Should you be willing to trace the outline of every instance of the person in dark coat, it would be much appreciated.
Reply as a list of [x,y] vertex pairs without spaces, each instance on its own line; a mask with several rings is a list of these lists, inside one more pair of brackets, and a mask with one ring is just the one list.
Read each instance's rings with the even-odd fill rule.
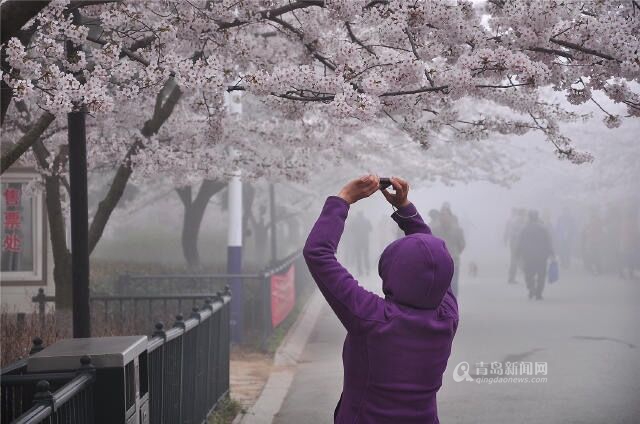
[[546,278],[547,265],[548,261],[554,254],[550,234],[540,219],[537,211],[531,210],[529,213],[529,220],[521,232],[518,247],[518,257],[521,262],[530,299],[535,298],[541,301]]
[[347,331],[342,353],[344,372],[343,390],[334,412],[334,424],[414,424],[439,423],[436,398],[452,347],[452,342],[458,326],[458,306],[450,287],[454,264],[443,240],[433,236],[413,204],[407,200],[408,184],[401,179],[391,178],[395,193],[382,191],[388,201],[397,209],[391,216],[404,232],[405,236],[389,244],[381,255],[378,266],[384,297],[365,290],[338,261],[335,256],[351,204],[375,193],[378,189],[379,179],[373,174],[348,183],[338,195],[327,198],[319,218],[308,236],[303,252],[308,267],[321,292]]
[[456,297],[459,297],[459,270],[461,269],[460,262],[460,257],[466,246],[464,232],[460,225],[457,217],[452,212],[449,203],[445,202],[442,207],[438,215],[437,224],[437,228],[433,228],[433,234],[443,239],[445,242],[454,262],[454,273],[451,285],[453,293]]

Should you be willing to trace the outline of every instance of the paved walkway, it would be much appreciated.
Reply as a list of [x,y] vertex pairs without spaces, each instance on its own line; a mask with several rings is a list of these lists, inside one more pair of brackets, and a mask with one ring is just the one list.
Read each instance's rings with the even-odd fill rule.
[[[513,422],[524,423],[637,423],[640,412],[638,397],[640,390],[640,332],[636,330],[640,319],[640,284],[609,277],[597,278],[577,273],[548,288],[543,302],[526,300],[524,285],[507,285],[500,279],[477,279],[463,282],[460,303],[462,314],[460,327],[439,398],[440,417],[443,423],[460,423],[489,424]],[[345,331],[326,305],[308,342],[290,389],[280,411],[274,420],[276,424],[331,423],[333,409],[339,397],[342,381],[341,349]],[[451,371],[461,361],[469,361],[473,374],[479,362],[548,362],[548,382],[539,384],[515,383],[477,384],[477,381],[455,383]]]
[[288,424],[299,423],[329,424],[333,422],[332,417],[334,408],[339,398],[342,386],[342,375],[341,346],[346,333],[341,324],[327,305],[325,304],[319,319],[308,341],[292,385],[280,411],[276,416],[274,423]]

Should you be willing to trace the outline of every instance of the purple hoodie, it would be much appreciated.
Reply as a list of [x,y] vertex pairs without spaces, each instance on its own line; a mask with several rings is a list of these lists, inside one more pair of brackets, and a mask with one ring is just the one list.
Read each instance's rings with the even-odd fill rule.
[[334,423],[381,424],[425,424],[438,423],[436,394],[440,387],[458,323],[457,301],[449,288],[453,272],[453,262],[442,240],[433,236],[413,205],[409,204],[391,215],[407,236],[388,244],[381,256],[378,269],[383,283],[384,298],[365,290],[337,260],[335,255],[350,205],[340,197],[330,196],[326,201],[320,216],[309,235],[303,251],[308,267],[321,292],[347,330],[343,351],[344,380],[342,394],[334,413]]

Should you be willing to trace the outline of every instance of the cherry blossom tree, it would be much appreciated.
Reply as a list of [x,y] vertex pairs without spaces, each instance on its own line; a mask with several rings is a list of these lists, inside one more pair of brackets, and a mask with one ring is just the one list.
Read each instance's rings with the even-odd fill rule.
[[[478,8],[468,1],[437,0],[431,2],[359,0],[240,1],[226,0],[193,2],[145,1],[109,3],[82,8],[82,17],[68,2],[54,1],[37,16],[37,29],[28,48],[15,37],[7,42],[7,57],[12,69],[4,78],[18,98],[33,98],[39,106],[55,114],[68,111],[82,103],[93,113],[111,112],[119,102],[136,99],[142,91],[157,89],[172,75],[182,90],[189,93],[190,102],[216,122],[225,108],[219,98],[224,90],[250,90],[296,118],[311,112],[339,125],[359,125],[384,116],[397,121],[399,126],[425,145],[444,127],[458,126],[460,137],[484,137],[493,132],[521,133],[531,130],[543,131],[559,155],[580,163],[590,157],[574,150],[569,139],[558,131],[558,122],[573,116],[540,98],[539,87],[550,86],[565,93],[571,103],[593,102],[592,92],[599,91],[628,106],[628,115],[638,117],[639,100],[633,84],[640,76],[637,2],[628,0],[551,2],[493,0]],[[510,118],[487,112],[465,118],[456,107],[462,98],[485,99],[518,115]],[[86,47],[70,60],[65,54],[64,43],[68,40]],[[603,112],[607,126],[618,126],[623,117]],[[84,84],[73,76],[84,72]]]
[[[449,0],[232,0],[81,2],[53,0],[22,27],[19,34],[3,33],[3,84],[12,92],[3,91],[3,130],[13,140],[2,154],[2,172],[19,158],[37,163],[44,175],[48,201],[59,198],[66,176],[64,123],[56,117],[81,109],[91,114],[88,131],[90,169],[116,167],[114,179],[91,224],[90,246],[95,246],[129,179],[168,175],[179,188],[204,180],[221,181],[239,167],[249,179],[267,176],[301,180],[316,166],[342,158],[366,157],[383,148],[371,134],[363,138],[363,129],[381,126],[404,134],[422,154],[409,157],[419,169],[422,156],[445,181],[491,175],[493,163],[503,156],[479,143],[460,146],[462,140],[479,141],[498,135],[518,135],[535,130],[543,134],[559,156],[579,164],[593,159],[589,153],[576,149],[560,124],[586,118],[583,114],[548,99],[544,90],[555,89],[574,105],[597,103],[606,127],[617,127],[626,119],[640,116],[638,85],[640,74],[640,8],[634,0],[588,1],[535,1],[491,0],[483,3]],[[224,99],[225,92],[243,91],[247,102],[257,102],[269,114],[229,116]],[[625,115],[609,112],[594,99],[597,92],[626,107]],[[457,159],[474,159],[474,166],[455,166]],[[55,220],[62,206],[51,207],[48,218]]]
[[[90,170],[113,170],[113,175],[104,196],[95,209],[89,230],[89,253],[93,251],[101,237],[112,213],[122,196],[126,186],[132,175],[131,157],[144,147],[143,141],[153,136],[166,121],[171,114],[179,98],[179,91],[173,90],[167,94],[161,92],[158,96],[158,101],[149,113],[150,119],[143,119],[145,111],[129,110],[129,117],[135,119],[126,124],[131,125],[139,116],[139,130],[117,125],[112,119],[105,119],[101,125],[90,125],[88,129],[90,144],[88,166]],[[56,306],[61,318],[71,306],[71,254],[66,240],[65,218],[68,214],[69,199],[71,187],[68,182],[66,128],[60,124],[65,121],[56,120],[51,123],[33,143],[31,151],[25,154],[23,158],[26,163],[33,163],[42,174],[42,188],[45,193],[46,204],[54,262],[54,280],[56,284]],[[7,131],[3,132],[3,138],[20,131],[28,135],[32,111],[22,100],[15,103],[16,117],[7,124]],[[100,142],[112,141],[120,145],[118,150],[100,148]],[[110,131],[108,125],[114,125]],[[107,138],[105,132],[110,133]]]

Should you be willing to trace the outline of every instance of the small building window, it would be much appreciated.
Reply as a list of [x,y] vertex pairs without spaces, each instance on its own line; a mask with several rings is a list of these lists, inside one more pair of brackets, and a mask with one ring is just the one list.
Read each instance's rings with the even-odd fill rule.
[[0,216],[2,223],[0,234],[1,251],[0,262],[0,269],[2,273],[2,285],[29,284],[41,284],[45,278],[46,242],[43,203],[43,194],[39,191],[27,190],[27,185],[38,175],[33,173],[17,172],[9,175],[3,175],[0,190],[1,201]]

